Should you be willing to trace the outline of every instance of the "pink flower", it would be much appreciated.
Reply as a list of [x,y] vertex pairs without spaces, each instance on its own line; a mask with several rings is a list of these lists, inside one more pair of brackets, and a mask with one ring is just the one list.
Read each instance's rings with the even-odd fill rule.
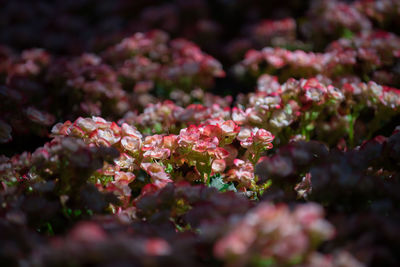
[[219,141],[217,137],[213,137],[215,138],[206,138],[198,140],[193,146],[192,149],[194,151],[201,153],[208,151],[212,151],[218,147]]
[[91,222],[80,222],[73,228],[69,234],[68,238],[81,243],[96,243],[101,242],[106,240],[107,236],[105,232],[100,226],[95,223]]
[[69,135],[70,131],[70,126],[72,125],[71,121],[67,120],[69,121],[67,121],[63,123],[58,123],[55,125],[53,127],[51,131],[52,134],[55,135]]
[[200,132],[198,128],[196,126],[192,125],[187,128],[183,129],[180,130],[180,133],[177,141],[178,141],[179,146],[185,147],[189,147],[199,140],[200,136]]
[[178,136],[174,135],[169,135],[167,136],[163,136],[162,146],[166,148],[167,148],[172,151],[175,150],[178,145],[177,142]]
[[121,140],[121,144],[124,149],[130,152],[131,152],[135,153],[139,151],[141,146],[141,139],[135,138],[131,136],[124,136]]
[[129,186],[130,183],[134,181],[135,177],[134,173],[128,172],[116,171],[118,172],[115,172],[113,184],[117,189],[118,187],[119,194],[123,195],[124,196],[130,196],[131,194],[131,190]]
[[121,137],[120,136],[116,136],[113,130],[109,128],[107,129],[101,129],[97,130],[97,136],[102,139],[106,140],[110,145],[112,145],[120,141]]
[[121,153],[120,157],[119,158],[114,160],[114,162],[117,166],[119,170],[120,169],[126,170],[131,172],[139,167],[136,164],[136,159],[129,155],[125,153]]
[[97,127],[102,129],[107,128],[109,127],[110,123],[106,121],[106,120],[100,117],[92,116],[92,120],[97,124]]
[[254,167],[252,163],[243,161],[244,160],[236,159],[234,161],[234,167],[227,172],[227,180],[230,181],[234,181],[238,182],[243,186],[246,188],[252,187],[251,186],[254,179]]
[[219,126],[222,132],[224,139],[223,138],[224,144],[228,144],[232,142],[233,140],[238,134],[240,130],[240,128],[234,121],[230,120],[224,122],[220,125]]
[[98,126],[97,126],[96,122],[89,118],[84,118],[80,117],[74,122],[74,126],[75,125],[79,127],[84,131],[87,133],[90,133],[97,129]]
[[144,241],[144,246],[145,254],[153,256],[164,256],[169,255],[172,251],[171,247],[170,246],[165,240],[158,238],[151,238],[153,239],[148,239]]
[[236,107],[235,106],[232,110],[232,118],[234,122],[240,125],[244,123],[245,123],[246,119],[246,115],[244,111],[243,110]]
[[53,124],[55,120],[55,117],[52,115],[48,113],[43,111],[39,111],[39,110],[33,107],[29,107],[26,109],[26,113],[29,119],[34,122],[47,126],[49,126]]
[[[248,212],[241,220],[237,221],[230,227],[230,231],[223,237],[217,241],[214,247],[214,253],[217,258],[228,260],[233,260],[240,257],[243,262],[250,260],[255,256],[266,258],[272,258],[278,266],[289,264],[294,257],[307,257],[308,253],[312,247],[314,241],[314,233],[309,230],[309,226],[302,221],[297,214],[312,214],[311,224],[323,225],[327,229],[333,229],[331,225],[324,219],[319,211],[321,208],[315,204],[306,204],[297,206],[294,212],[290,211],[286,205],[275,205],[264,202]],[[321,237],[317,242],[329,239],[332,235],[326,235]],[[314,213],[315,210],[319,210]]]
[[144,170],[149,174],[151,178],[153,183],[160,188],[165,186],[167,183],[171,182],[169,174],[166,173],[164,167],[156,163],[142,162],[140,166]]
[[251,151],[259,149],[262,150],[267,149],[271,149],[272,147],[272,142],[274,138],[274,136],[268,131],[264,129],[258,129],[257,127],[253,128],[246,128],[242,127],[237,137],[237,138],[240,142],[241,146],[248,149],[251,149]]
[[258,129],[254,137],[254,141],[257,143],[261,144],[262,146],[267,148],[270,149],[272,148],[272,143],[270,143],[274,140],[274,136],[268,131],[264,129]]
[[69,127],[69,131],[68,135],[72,135],[71,136],[83,138],[86,134],[81,128],[75,125],[73,125]]
[[211,138],[218,137],[216,138],[220,139],[222,135],[222,130],[219,126],[215,125],[207,125],[203,127],[201,133],[202,131],[202,134],[207,136]]
[[302,87],[304,91],[305,101],[315,102],[319,105],[324,103],[325,99],[325,97],[328,91],[325,86],[320,83],[316,78],[310,78],[312,79],[304,80],[302,82]]
[[145,158],[162,159],[167,159],[170,155],[171,154],[170,150],[166,148],[154,147],[153,149],[145,151],[143,154],[144,159]]
[[221,159],[215,159],[213,162],[211,167],[213,172],[216,173],[221,173],[225,170],[226,166],[226,164],[225,160]]
[[272,76],[267,74],[264,74],[260,76],[257,81],[257,91],[262,92],[269,94],[273,93],[281,91],[280,90],[280,85],[276,76]]
[[161,146],[163,139],[164,138],[160,135],[153,135],[151,136],[146,136],[146,137],[143,143],[142,150],[145,151],[151,150],[155,148],[156,147]]

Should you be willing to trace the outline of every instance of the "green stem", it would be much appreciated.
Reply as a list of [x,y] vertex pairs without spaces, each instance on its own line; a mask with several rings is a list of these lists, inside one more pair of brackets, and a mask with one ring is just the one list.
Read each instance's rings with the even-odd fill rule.
[[258,148],[255,153],[249,158],[250,162],[255,166],[257,163],[259,159],[262,152],[262,150],[261,152]]
[[309,134],[307,128],[306,130],[306,126],[304,126],[301,128],[301,132],[302,136],[304,136],[306,141],[309,141]]
[[348,115],[349,119],[348,135],[349,139],[349,144],[352,149],[354,146],[354,129],[355,123],[359,115],[358,111],[357,110],[352,113],[353,114]]
[[211,177],[210,173],[207,173],[207,179],[206,183],[209,188],[211,181]]

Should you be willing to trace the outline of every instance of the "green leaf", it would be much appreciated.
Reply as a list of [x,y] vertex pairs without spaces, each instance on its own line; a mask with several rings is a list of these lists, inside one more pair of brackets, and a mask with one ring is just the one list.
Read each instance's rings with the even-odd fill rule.
[[90,216],[93,216],[93,211],[90,209],[86,209],[86,213]]
[[311,114],[311,120],[314,120],[318,118],[320,112],[318,111],[313,111]]
[[211,183],[210,181],[210,187],[214,187],[218,190],[221,190],[225,184],[224,184],[220,175],[221,174],[215,174],[217,175],[213,175],[210,179]]
[[51,236],[54,236],[54,231],[52,226],[50,222],[47,222],[44,227],[45,228],[45,232]]
[[157,133],[161,133],[163,129],[161,123],[157,122],[156,124],[155,122],[154,128],[154,132]]
[[215,174],[210,178],[211,180],[209,187],[214,187],[219,191],[221,192],[232,191],[236,192],[237,191],[233,183],[232,182],[228,183],[225,183],[222,178],[220,174]]
[[306,127],[307,132],[308,131],[312,131],[315,127],[314,124],[310,123],[312,124],[308,124]]
[[365,82],[368,82],[372,79],[366,74],[364,74],[362,77]]
[[286,113],[290,115],[293,113],[291,105],[286,105],[284,108]]
[[350,29],[346,28],[345,28],[342,33],[342,38],[348,39],[352,39],[354,35],[354,34]]
[[167,173],[171,173],[173,170],[173,166],[169,163],[168,163],[165,169],[166,174]]
[[82,211],[78,209],[76,210],[74,210],[74,216],[77,217],[81,215],[82,213]]
[[291,265],[296,265],[300,264],[303,260],[303,259],[302,255],[298,255],[296,256],[295,256],[289,261]]
[[151,135],[152,133],[152,132],[151,128],[147,127],[149,128],[146,128],[142,130],[143,134],[147,135]]
[[265,267],[276,266],[276,261],[272,257],[270,258],[255,258],[253,261],[253,265],[259,267]]

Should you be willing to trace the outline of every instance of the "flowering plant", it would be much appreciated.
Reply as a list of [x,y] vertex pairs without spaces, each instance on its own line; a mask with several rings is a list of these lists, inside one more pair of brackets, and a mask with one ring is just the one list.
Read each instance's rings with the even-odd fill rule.
[[400,116],[400,40],[398,26],[399,5],[394,0],[320,1],[244,1],[159,1],[91,0],[67,1],[8,1],[0,11],[0,266],[177,266],[278,267],[282,266],[325,267],[399,266]]

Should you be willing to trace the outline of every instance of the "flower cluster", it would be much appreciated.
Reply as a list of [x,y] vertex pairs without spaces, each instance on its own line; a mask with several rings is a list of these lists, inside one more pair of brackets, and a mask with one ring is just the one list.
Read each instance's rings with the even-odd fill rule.
[[[258,128],[267,129],[277,136],[278,144],[286,143],[290,140],[302,138],[315,138],[334,146],[340,138],[347,134],[347,142],[358,144],[366,136],[370,136],[399,112],[399,93],[398,89],[380,85],[372,81],[367,83],[356,82],[346,83],[339,87],[335,87],[329,79],[319,76],[315,78],[295,80],[291,79],[280,85],[276,77],[265,74],[258,79],[256,92],[238,96],[236,105],[233,109],[216,104],[209,106],[198,104],[193,104],[183,108],[170,101],[149,105],[140,115],[132,112],[126,114],[119,124],[126,123],[136,126],[143,134],[159,134],[165,132],[177,134],[181,129],[193,124],[210,124],[217,120],[232,120],[242,128],[238,138],[242,146],[250,149],[251,144],[246,144],[246,139],[252,135],[255,135]],[[366,113],[374,114],[374,120],[364,117]]]
[[253,28],[251,36],[255,36],[256,42],[263,46],[269,45],[276,46],[282,45],[290,43],[294,41],[296,37],[296,21],[290,18],[284,18],[286,19],[272,21],[268,20],[263,21],[258,24]]
[[211,87],[214,77],[223,77],[225,74],[220,63],[212,57],[202,52],[198,46],[193,43],[183,39],[177,39],[170,41],[166,33],[159,31],[153,31],[146,34],[138,33],[130,37],[124,39],[119,43],[111,47],[105,51],[103,57],[115,67],[120,79],[127,80],[125,83],[132,83],[135,85],[134,90],[139,91],[153,89],[147,84],[154,84],[165,89],[172,87],[178,89],[189,90],[193,89],[193,85],[204,88]]
[[60,95],[65,94],[67,97],[66,101],[69,108],[76,114],[100,115],[107,116],[120,116],[126,112],[130,106],[129,96],[122,88],[122,86],[118,80],[118,75],[110,65],[106,64],[102,58],[94,54],[85,53],[78,57],[67,60],[63,59],[56,60],[49,68],[47,75],[49,81],[59,87]]
[[400,4],[395,0],[383,0],[379,1],[359,0],[354,3],[354,6],[364,14],[375,22],[378,23],[380,27],[393,30],[397,26],[398,26],[400,22],[398,18],[400,13]]
[[[241,128],[231,120],[224,121],[216,119],[209,120],[209,124],[191,125],[180,130],[179,134],[160,135],[156,134],[144,137],[137,129],[125,123],[120,126],[113,122],[109,122],[99,117],[79,118],[73,123],[69,121],[55,125],[52,131],[53,135],[70,136],[82,139],[85,143],[96,146],[112,147],[120,151],[121,155],[112,165],[105,165],[103,169],[92,178],[100,190],[113,191],[129,199],[131,191],[128,185],[133,182],[140,169],[146,172],[150,177],[150,182],[158,188],[164,187],[167,183],[183,179],[193,182],[198,181],[209,184],[211,175],[219,173],[229,181],[238,182],[238,188],[253,188],[256,182],[253,171],[253,167],[260,157],[262,152],[272,148],[273,135],[264,129],[252,128]],[[249,158],[252,163],[246,163],[242,160],[238,159],[239,149],[247,149],[241,153],[244,159]],[[245,178],[243,171],[248,173]],[[235,140],[241,141],[233,144]]]
[[166,101],[153,104],[149,104],[142,113],[138,114],[131,112],[127,113],[119,122],[121,124],[125,122],[131,125],[134,125],[146,133],[156,131],[153,133],[161,133],[165,132],[174,133],[178,133],[180,129],[185,128],[190,125],[197,125],[205,123],[209,120],[220,119],[229,120],[230,114],[230,110],[228,107],[224,107],[216,103],[210,106],[198,104],[191,104],[184,108],[170,101]]
[[244,266],[246,262],[251,262],[253,258],[258,257],[262,259],[267,259],[277,265],[282,265],[295,262],[298,264],[307,260],[309,251],[320,242],[332,238],[334,234],[333,226],[323,219],[323,211],[321,207],[312,203],[296,207],[292,213],[286,205],[275,206],[268,203],[262,203],[255,208],[247,213],[245,217],[235,224],[230,232],[215,244],[214,251],[217,257],[231,260],[237,266]]
[[[238,108],[232,108],[232,118],[237,124],[262,127],[269,130],[276,135],[280,133],[279,137],[283,142],[299,135],[305,138],[313,137],[334,145],[347,131],[349,143],[353,143],[355,139],[361,140],[365,137],[372,134],[392,117],[399,114],[400,94],[398,89],[379,85],[374,82],[362,83],[346,83],[338,88],[329,84],[329,80],[316,78],[296,80],[290,79],[280,86],[276,78],[266,75],[259,77],[257,91],[249,94],[241,99],[244,109]],[[375,119],[364,118],[365,112],[371,112]]]
[[[0,42],[21,49],[32,47],[42,47],[58,54],[77,54],[87,51],[100,50],[134,32],[142,32],[154,29],[162,29],[174,35],[193,40],[208,51],[213,51],[219,55],[224,55],[223,47],[233,39],[239,37],[245,28],[253,26],[256,18],[268,18],[276,15],[275,9],[271,8],[271,4],[258,1],[250,3],[244,0],[236,0],[228,2],[212,2],[201,0],[189,3],[177,1],[172,2],[158,1],[149,2],[140,0],[133,3],[122,0],[103,0],[101,4],[94,0],[66,4],[61,0],[56,0],[51,3],[43,0],[37,3],[26,2],[20,3],[5,3],[0,14],[3,19],[1,29],[3,33],[0,37]],[[284,3],[274,0],[273,5],[287,16],[297,15],[309,6],[307,2],[298,2],[294,0]],[[224,12],[224,17],[219,11]],[[56,22],[54,18],[59,18]]]
[[[319,203],[323,202],[326,212],[336,217],[331,221],[337,228],[337,239],[345,242],[349,251],[357,251],[361,253],[373,250],[378,247],[390,255],[394,255],[394,241],[391,237],[393,233],[397,233],[398,229],[393,228],[393,232],[381,233],[376,226],[392,227],[396,222],[398,214],[397,193],[399,189],[398,166],[394,164],[399,156],[398,145],[400,141],[400,134],[397,129],[390,137],[378,136],[371,140],[365,142],[354,150],[343,147],[329,150],[325,145],[314,141],[292,143],[279,149],[279,151],[271,157],[265,158],[256,166],[256,172],[259,176],[261,183],[271,178],[272,186],[263,194],[265,199],[277,201],[293,201],[300,197]],[[397,260],[394,256],[387,259],[380,258],[378,254],[373,253],[368,256],[367,252],[362,262],[372,265],[376,262],[392,264]],[[339,247],[344,243],[337,241],[330,245]],[[348,235],[352,235],[352,239],[344,241]],[[360,240],[369,240],[365,242]]]
[[[15,263],[15,256],[19,254],[19,260],[25,260],[40,265],[76,264],[82,262],[90,264],[101,264],[105,262],[135,262],[145,264],[150,261],[154,264],[160,265],[171,264],[178,265],[195,264],[199,261],[209,263],[222,260],[227,264],[242,266],[250,264],[260,264],[266,260],[273,260],[277,264],[286,262],[290,265],[306,264],[311,261],[316,266],[341,266],[337,259],[333,260],[330,253],[321,254],[315,251],[319,241],[331,238],[334,228],[322,217],[323,213],[321,206],[311,203],[295,207],[295,211],[290,211],[286,206],[263,202],[256,207],[247,199],[231,192],[221,193],[214,189],[201,186],[190,186],[186,184],[168,185],[159,192],[149,192],[138,201],[136,208],[136,215],[127,222],[126,215],[93,217],[90,221],[84,220],[70,227],[63,236],[42,239],[37,233],[26,228],[17,219],[17,214],[8,216],[9,220],[15,222],[12,226],[1,220],[0,227],[2,231],[0,247],[19,236],[18,244],[28,249],[21,250],[17,249],[11,252],[0,254],[1,258]],[[247,244],[255,248],[251,253],[237,261],[225,252],[236,252],[241,248],[246,249]],[[345,251],[341,251],[339,258],[345,258],[346,266],[361,266],[355,258]],[[248,233],[252,235],[243,240],[243,234],[236,227],[250,223]],[[253,236],[259,232],[270,238],[268,243],[263,243],[261,235]],[[226,243],[226,239],[235,239],[233,243]],[[176,223],[174,228],[171,224],[171,219]],[[232,246],[236,247],[235,251],[229,250]],[[292,238],[301,236],[300,241]],[[292,256],[298,256],[294,260]]]
[[49,106],[52,96],[46,94],[44,87],[47,85],[40,80],[51,61],[50,55],[42,49],[32,49],[23,51],[20,55],[16,55],[9,49],[2,47],[2,67],[0,68],[1,84],[1,89],[0,99],[2,103],[0,109],[2,137],[0,139],[0,143],[5,143],[11,141],[15,132],[19,135],[25,135],[29,133],[33,133],[42,137],[46,135],[46,128],[54,124],[55,118]]
[[302,34],[306,36],[307,39],[312,39],[313,43],[316,48],[323,48],[329,41],[337,39],[340,37],[349,33],[356,33],[368,31],[372,30],[372,23],[365,14],[358,9],[353,4],[345,3],[344,1],[332,0],[324,0],[320,1],[312,1],[307,16],[308,20],[301,25]]
[[[49,127],[57,120],[73,120],[80,116],[92,115],[115,119],[120,118],[129,110],[139,110],[149,103],[158,101],[155,95],[161,98],[170,96],[176,99],[184,105],[188,105],[194,101],[201,101],[207,103],[218,101],[222,103],[229,101],[203,92],[200,88],[207,89],[213,85],[214,78],[224,76],[221,65],[217,60],[201,51],[199,47],[193,43],[183,39],[170,40],[167,34],[161,31],[153,31],[145,34],[138,33],[107,49],[99,55],[92,53],[85,53],[77,57],[70,58],[54,56],[42,49],[30,49],[18,54],[3,47],[1,55],[4,60],[0,69],[0,75],[5,77],[1,81],[4,93],[0,94],[0,99],[5,103],[0,109],[0,113],[3,118],[1,124],[1,143],[10,142],[13,134],[19,137],[30,132],[42,137],[47,137]],[[183,91],[193,90],[192,97]]]
[[394,66],[398,56],[398,52],[400,48],[400,38],[393,34],[386,32],[378,31],[376,32],[361,33],[350,38],[351,39],[343,38],[331,43],[326,49],[325,53],[306,52],[302,50],[291,51],[283,48],[266,47],[261,50],[249,50],[246,54],[244,60],[235,66],[235,71],[239,76],[248,75],[257,77],[264,73],[277,75],[281,80],[285,80],[291,77],[310,77],[320,74],[332,79],[339,85],[350,78],[367,80],[372,77],[378,81],[388,85],[394,85],[399,84],[399,78],[395,71],[387,71],[387,69]]
[[[101,194],[93,184],[88,183],[90,176],[107,162],[112,162],[119,154],[117,150],[105,147],[89,147],[83,141],[76,138],[69,137],[67,138],[56,138],[42,147],[31,153],[24,152],[11,158],[2,157],[0,161],[0,175],[1,179],[0,196],[2,204],[0,211],[3,216],[0,220],[2,227],[9,223],[20,226],[28,226],[39,231],[62,231],[66,224],[85,218],[89,218],[93,213],[100,214],[107,213],[108,206],[112,203],[117,204],[119,200],[112,194]],[[0,256],[1,260],[4,261],[4,256]],[[2,235],[2,239],[6,238]]]

